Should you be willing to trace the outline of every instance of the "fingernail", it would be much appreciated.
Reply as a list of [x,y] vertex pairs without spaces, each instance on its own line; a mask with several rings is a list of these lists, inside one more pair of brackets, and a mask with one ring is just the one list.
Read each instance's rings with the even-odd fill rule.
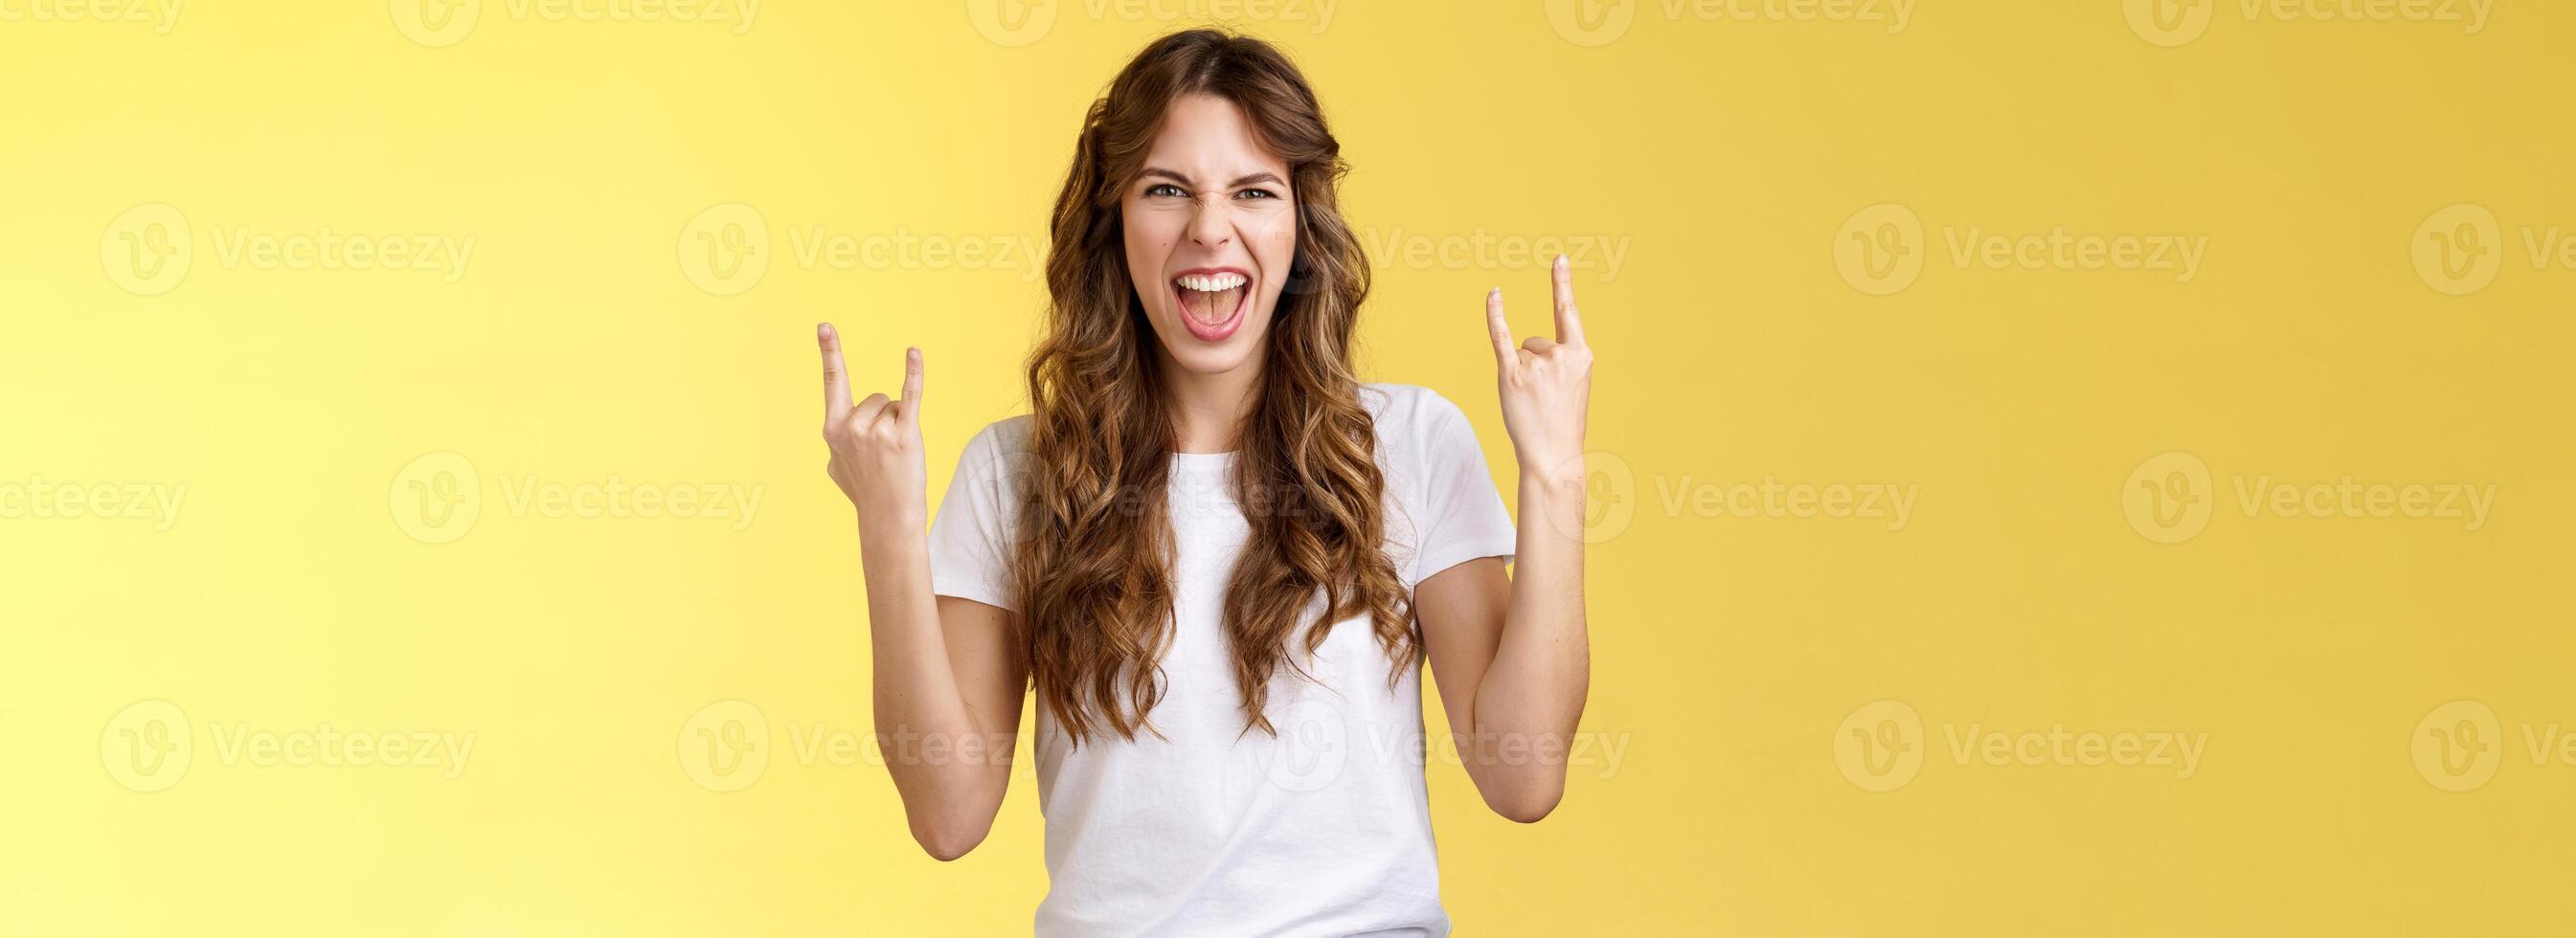
[[832,328],[829,323],[818,323],[817,330],[818,336],[828,336],[832,333]]
[[912,361],[918,361],[921,356],[921,350],[917,347],[910,347],[908,350],[908,359]]
[[1567,256],[1563,254],[1558,254],[1554,262],[1554,266],[1559,269],[1566,269],[1569,265]]

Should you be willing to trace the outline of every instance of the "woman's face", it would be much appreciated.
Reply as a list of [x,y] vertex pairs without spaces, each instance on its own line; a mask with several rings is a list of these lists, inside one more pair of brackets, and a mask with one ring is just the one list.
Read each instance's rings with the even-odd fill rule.
[[1223,374],[1257,361],[1295,254],[1297,210],[1287,165],[1258,145],[1246,116],[1232,102],[1210,95],[1190,94],[1172,102],[1139,175],[1122,198],[1124,242],[1129,273],[1162,349],[1181,369],[1202,374]]

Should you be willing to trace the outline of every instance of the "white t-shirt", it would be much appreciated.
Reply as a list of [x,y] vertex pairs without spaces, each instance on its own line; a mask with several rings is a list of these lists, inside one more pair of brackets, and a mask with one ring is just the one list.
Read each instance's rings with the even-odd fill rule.
[[[1446,936],[1424,777],[1422,699],[1418,666],[1388,691],[1391,663],[1366,620],[1337,622],[1309,670],[1325,687],[1283,668],[1271,681],[1267,714],[1279,736],[1245,727],[1220,618],[1226,587],[1249,528],[1227,486],[1233,454],[1174,454],[1170,487],[1175,633],[1161,663],[1167,693],[1149,716],[1169,741],[1141,732],[1133,742],[1109,735],[1076,750],[1045,705],[1037,706],[1036,769],[1051,887],[1035,916],[1038,935]],[[1427,388],[1369,383],[1360,395],[1375,417],[1378,461],[1386,477],[1386,549],[1408,591],[1420,580],[1469,559],[1512,556],[1516,534],[1470,425],[1456,405]],[[1014,608],[1008,565],[1029,426],[1025,415],[989,425],[968,444],[929,535],[935,593]]]

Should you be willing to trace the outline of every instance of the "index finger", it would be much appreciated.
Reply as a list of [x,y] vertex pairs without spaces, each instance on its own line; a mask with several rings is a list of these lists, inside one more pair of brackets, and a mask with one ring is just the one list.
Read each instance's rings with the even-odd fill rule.
[[902,401],[901,420],[917,427],[923,394],[924,375],[923,352],[917,347],[908,348],[906,363],[906,373],[902,388]]
[[1498,360],[1498,366],[1507,368],[1516,363],[1517,353],[1506,318],[1500,288],[1496,287],[1490,290],[1486,300],[1486,308],[1489,336]]
[[838,420],[851,410],[852,405],[844,360],[836,330],[828,323],[820,323],[817,333],[824,373],[824,390],[827,421]]
[[1558,343],[1570,345],[1583,345],[1583,331],[1574,296],[1569,261],[1561,253],[1553,264],[1551,277],[1554,291],[1555,314]]

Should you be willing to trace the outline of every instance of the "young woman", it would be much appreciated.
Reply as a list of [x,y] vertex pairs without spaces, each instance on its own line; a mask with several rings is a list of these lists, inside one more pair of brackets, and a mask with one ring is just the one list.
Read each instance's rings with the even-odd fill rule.
[[820,326],[831,476],[856,506],[873,639],[875,724],[916,840],[936,858],[955,859],[983,840],[1004,796],[1025,688],[1037,694],[1037,774],[1051,887],[1035,919],[1039,934],[1445,935],[1424,777],[1419,667],[1430,662],[1469,777],[1495,812],[1524,823],[1545,817],[1563,793],[1565,751],[1587,698],[1588,648],[1582,590],[1583,445],[1590,362],[1563,258],[1552,270],[1556,338],[1512,342],[1498,289],[1484,299],[1504,418],[1520,468],[1520,522],[1512,524],[1461,410],[1427,388],[1358,382],[1350,343],[1370,270],[1335,196],[1345,166],[1308,83],[1280,53],[1258,40],[1202,30],[1164,37],[1137,55],[1090,110],[1053,216],[1048,326],[1026,369],[1033,414],[991,424],[968,443],[934,524],[927,513],[921,351],[909,350],[900,400],[875,393],[853,404],[836,331]]

